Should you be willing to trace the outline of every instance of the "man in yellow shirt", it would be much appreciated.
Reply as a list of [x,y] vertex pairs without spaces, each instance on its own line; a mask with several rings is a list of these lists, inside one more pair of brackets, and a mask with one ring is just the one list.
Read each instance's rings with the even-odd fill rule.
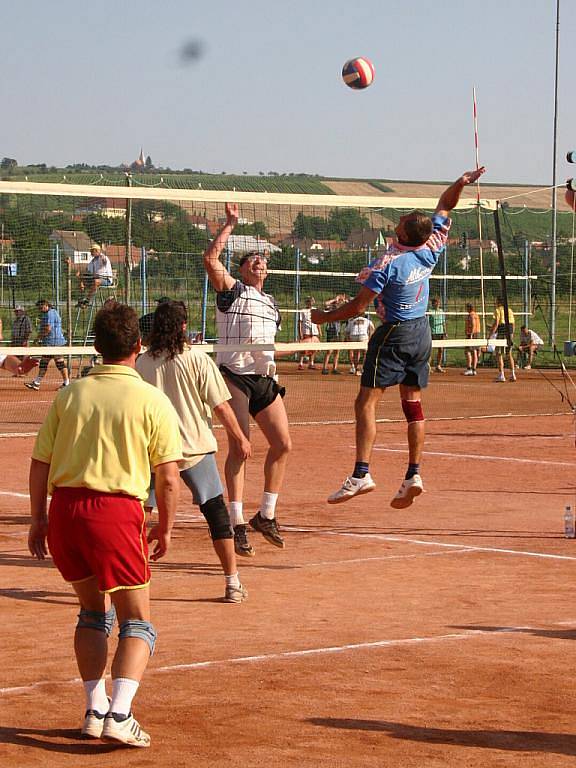
[[[498,297],[495,301],[494,321],[490,331],[490,336],[499,339],[508,339],[512,342],[513,340],[515,320],[513,311],[508,306],[508,318],[505,317],[505,310],[502,298]],[[508,357],[511,372],[509,381],[516,382],[515,363],[512,352],[512,346],[504,348],[497,346],[496,351],[499,373],[496,380],[498,382],[506,382],[504,370],[504,354]]]
[[[77,664],[84,684],[87,706],[81,734],[138,747],[148,747],[151,740],[131,714],[131,704],[155,645],[156,633],[150,621],[149,567],[143,502],[147,497],[151,464],[157,476],[159,524],[149,532],[148,540],[156,542],[150,559],[156,560],[164,556],[168,548],[179,495],[178,462],[182,456],[176,415],[167,397],[141,380],[134,367],[141,348],[137,314],[129,307],[116,303],[98,312],[95,321],[95,346],[104,363],[93,368],[87,377],[58,393],[38,434],[33,451],[30,473],[31,524],[27,544],[32,555],[42,561],[50,553],[63,578],[73,586],[81,607],[74,640]],[[109,703],[105,686],[108,640],[116,615],[119,623],[119,641],[112,665],[112,697]],[[46,512],[48,492],[52,495],[48,516]]]
[[[192,493],[194,502],[198,505],[208,524],[214,548],[224,571],[226,582],[224,602],[239,603],[246,599],[247,591],[240,581],[237,569],[234,536],[215,459],[217,443],[212,431],[212,411],[214,411],[226,430],[230,442],[243,457],[248,458],[251,454],[250,442],[243,432],[229,402],[231,394],[215,363],[200,348],[187,345],[187,312],[183,302],[171,301],[159,305],[154,314],[152,329],[148,338],[148,351],[137,360],[137,369],[144,380],[160,389],[168,396],[178,415],[179,427],[183,445],[183,460],[180,464],[180,476]],[[152,508],[155,504],[153,490],[145,507]],[[254,553],[246,539],[245,545],[250,550],[241,553],[247,557]]]

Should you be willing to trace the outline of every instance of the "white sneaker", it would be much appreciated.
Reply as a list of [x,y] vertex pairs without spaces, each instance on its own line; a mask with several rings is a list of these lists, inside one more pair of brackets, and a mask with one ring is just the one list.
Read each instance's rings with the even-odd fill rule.
[[505,377],[504,373],[500,373],[496,379],[494,380],[497,382],[505,382]]
[[524,366],[524,370],[531,370],[531,364],[530,366],[529,364]]
[[108,741],[117,741],[130,746],[141,747],[149,747],[151,740],[149,735],[140,726],[138,722],[131,713],[125,717],[116,713],[109,712],[106,716],[102,732],[101,739]]
[[362,478],[347,477],[339,490],[329,496],[327,500],[329,504],[335,504],[344,502],[355,496],[367,493],[375,489],[376,486],[369,473]]
[[351,366],[349,372],[351,375],[355,375],[356,371],[356,368],[353,366]]
[[400,488],[390,503],[390,506],[397,509],[403,509],[411,505],[416,497],[423,493],[423,484],[420,475],[416,474],[411,478],[403,481]]
[[363,371],[361,367],[360,367],[356,369],[356,376],[361,376]]
[[462,374],[465,376],[473,376],[475,373],[473,369],[468,369]]
[[83,724],[81,728],[81,735],[86,738],[93,738],[97,739],[101,738],[106,715],[106,713],[102,714],[93,709],[88,709],[85,713]]
[[224,602],[229,603],[240,603],[247,599],[248,595],[247,589],[241,584],[237,587],[230,585],[226,585],[224,600]]
[[514,382],[517,380],[515,373],[512,373],[510,377],[509,381]]

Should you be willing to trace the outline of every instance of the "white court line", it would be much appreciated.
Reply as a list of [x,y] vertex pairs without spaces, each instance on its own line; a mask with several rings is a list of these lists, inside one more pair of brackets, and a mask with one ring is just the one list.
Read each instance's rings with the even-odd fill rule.
[[444,551],[440,552],[433,552],[414,554],[391,555],[362,558],[356,558],[343,560],[321,561],[318,562],[304,563],[295,567],[299,568],[304,568],[322,566],[328,566],[332,567],[336,566],[375,561],[382,561],[412,559],[422,557],[434,557],[462,553],[470,553],[474,550],[466,546],[459,549],[453,549],[448,552]]
[[[576,463],[556,461],[539,460],[509,457],[475,454],[456,453],[433,451],[424,451],[422,455],[435,456],[442,456],[450,458],[464,458],[503,462],[512,462],[544,465],[559,466],[576,467]],[[385,452],[402,453],[407,453],[407,449],[396,449],[385,446],[381,446],[375,445],[374,450]]]
[[18,492],[0,491],[0,496],[6,496],[19,498],[30,499],[29,494],[20,493]]
[[28,432],[24,433],[0,433],[0,438],[12,438],[16,437],[20,438],[27,437],[35,437],[37,434],[37,432]]
[[339,536],[366,539],[373,539],[385,541],[404,542],[420,545],[441,547],[455,549],[460,548],[476,552],[487,552],[508,554],[545,559],[552,559],[572,561],[576,560],[576,556],[559,555],[526,551],[492,547],[482,547],[471,545],[454,544],[435,541],[421,540],[405,537],[391,536],[383,534],[372,534],[350,533],[338,531],[319,531],[315,529],[287,526],[283,526],[283,530],[298,532],[303,532],[320,533],[325,535]]
[[[524,626],[511,626],[488,631],[480,630],[471,630],[467,632],[433,636],[417,637],[349,644],[338,646],[331,646],[239,657],[230,657],[225,659],[202,661],[183,664],[168,665],[154,669],[147,669],[147,676],[161,673],[218,667],[230,664],[262,662],[319,655],[339,653],[350,651],[389,647],[395,647],[419,644],[434,643],[455,640],[465,640],[481,636],[495,636],[507,633],[523,633],[529,631],[541,632],[543,628]],[[26,693],[43,686],[68,685],[80,683],[80,677],[66,680],[37,681],[28,685],[0,688],[0,695]],[[562,625],[568,625],[567,621]]]

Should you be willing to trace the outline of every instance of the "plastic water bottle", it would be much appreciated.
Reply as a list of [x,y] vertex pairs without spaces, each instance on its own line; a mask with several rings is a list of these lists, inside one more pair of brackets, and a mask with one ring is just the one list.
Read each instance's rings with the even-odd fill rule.
[[564,522],[565,538],[576,538],[576,530],[575,519],[573,511],[571,505],[566,505],[564,513]]

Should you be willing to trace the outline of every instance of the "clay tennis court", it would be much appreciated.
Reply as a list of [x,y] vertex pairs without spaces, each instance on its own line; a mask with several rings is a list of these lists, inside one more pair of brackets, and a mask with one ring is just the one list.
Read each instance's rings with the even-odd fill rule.
[[[21,423],[4,415],[0,455],[4,480],[0,497],[2,660],[0,691],[2,764],[24,766],[192,766],[572,766],[576,750],[572,673],[576,615],[571,593],[576,563],[576,541],[563,538],[563,505],[575,502],[576,455],[573,418],[550,383],[533,370],[515,383],[495,384],[489,369],[470,382],[456,372],[434,378],[427,393],[428,437],[422,468],[426,492],[409,510],[398,512],[388,506],[405,468],[404,430],[396,393],[390,393],[380,415],[394,420],[380,423],[371,471],[378,485],[375,492],[336,507],[324,501],[351,470],[354,456],[352,424],[296,424],[292,431],[294,447],[278,512],[288,546],[280,552],[253,533],[256,558],[240,562],[242,579],[251,594],[244,605],[222,604],[223,581],[204,524],[185,492],[169,556],[153,567],[152,606],[160,640],[135,703],[135,714],[152,737],[151,750],[132,750],[78,739],[84,699],[72,652],[75,599],[50,562],[37,563],[27,554],[27,471],[33,439],[30,435],[53,393],[50,386],[23,399]],[[294,421],[352,418],[352,401],[359,382],[349,375],[312,380],[320,372],[291,373],[285,376]],[[253,513],[260,495],[264,442],[254,431],[255,454],[248,468],[247,512]],[[15,411],[13,388],[22,383],[1,378],[4,414]],[[560,374],[550,373],[552,380],[561,388]],[[495,412],[527,415],[490,417]]]

